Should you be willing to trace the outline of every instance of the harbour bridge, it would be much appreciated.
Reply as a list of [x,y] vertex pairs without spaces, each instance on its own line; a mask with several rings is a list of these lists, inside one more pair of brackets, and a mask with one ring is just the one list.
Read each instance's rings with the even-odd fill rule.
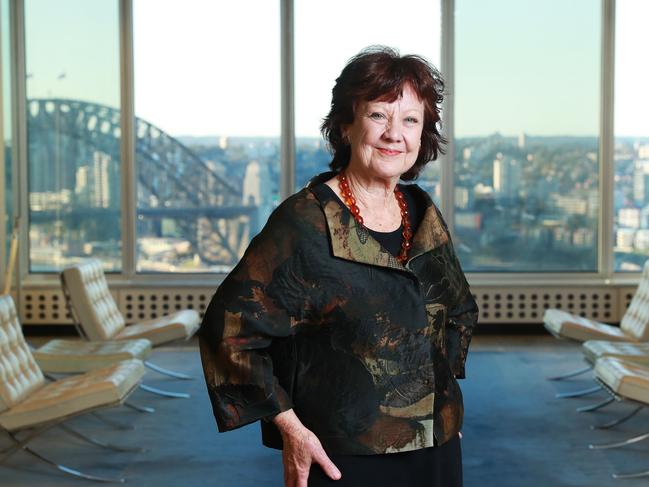
[[[244,205],[243,189],[228,182],[237,178],[225,177],[226,167],[218,162],[204,160],[178,140],[144,119],[135,118],[135,132],[138,235],[164,237],[163,223],[173,222],[174,233],[189,241],[202,261],[210,265],[230,266],[237,262],[259,224],[257,206],[251,201]],[[115,221],[120,217],[120,183],[121,139],[120,110],[104,105],[69,99],[29,99],[28,104],[28,135],[30,195],[67,193],[73,199],[47,204],[30,204],[30,222],[43,224],[58,222],[65,228],[80,227],[88,222]],[[94,192],[85,200],[80,199],[89,178],[93,178]]]

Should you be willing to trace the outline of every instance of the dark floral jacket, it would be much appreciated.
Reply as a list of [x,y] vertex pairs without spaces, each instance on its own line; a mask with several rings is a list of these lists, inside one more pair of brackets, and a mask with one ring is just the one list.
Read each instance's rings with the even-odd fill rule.
[[[398,452],[439,445],[457,435],[463,419],[462,395],[456,378],[464,378],[464,366],[478,310],[456,256],[445,223],[429,196],[416,185],[402,185],[426,210],[413,240],[409,260],[404,266],[354,221],[348,209],[320,183],[302,190],[282,203],[272,214],[263,230],[254,238],[240,262],[219,287],[206,312],[199,334],[202,361],[209,394],[219,430],[228,431],[292,408],[305,426],[314,432],[330,454],[372,454]],[[281,436],[272,422],[262,421],[263,444],[281,449]]]

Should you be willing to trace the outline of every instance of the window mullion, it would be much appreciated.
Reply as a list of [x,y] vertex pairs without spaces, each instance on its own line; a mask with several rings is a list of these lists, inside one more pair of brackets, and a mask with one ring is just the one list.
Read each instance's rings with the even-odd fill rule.
[[21,309],[21,285],[29,270],[28,208],[27,148],[26,111],[26,79],[25,56],[25,29],[24,0],[18,0],[10,3],[11,48],[12,57],[10,61],[11,71],[11,83],[12,103],[11,107],[13,131],[12,152],[12,183],[14,191],[13,198],[14,216],[20,219],[18,257],[15,268],[16,280],[16,294],[18,309]]
[[132,0],[120,0],[120,78],[121,88],[120,92],[121,102],[121,159],[122,163],[121,180],[121,225],[122,233],[121,237],[122,245],[122,275],[131,279],[135,274],[136,269],[135,261],[137,208],[137,195],[136,190],[137,170],[135,162],[135,125],[134,92],[133,31],[133,9]]
[[600,101],[599,187],[600,197],[598,259],[599,274],[605,277],[611,277],[614,271],[613,227],[614,221],[614,120],[615,34],[615,0],[602,0],[601,64]]
[[280,168],[280,199],[285,199],[293,193],[295,184],[295,139],[294,74],[294,0],[280,0],[280,50],[281,64],[280,97],[281,101]]
[[454,172],[455,150],[454,115],[454,44],[455,0],[442,0],[441,5],[441,51],[441,64],[440,68],[445,81],[445,95],[443,105],[443,117],[444,133],[448,139],[448,144],[446,148],[446,154],[441,158],[440,177],[441,194],[440,199],[441,211],[452,234],[454,230]]

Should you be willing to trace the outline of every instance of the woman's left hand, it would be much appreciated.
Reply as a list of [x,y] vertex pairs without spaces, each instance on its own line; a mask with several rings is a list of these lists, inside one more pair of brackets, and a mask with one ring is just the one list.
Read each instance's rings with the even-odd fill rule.
[[282,455],[284,467],[284,481],[285,487],[307,487],[311,464],[319,464],[327,476],[334,480],[341,479],[341,473],[328,456],[316,435],[301,423],[291,408],[272,419],[281,432],[283,441],[283,450]]

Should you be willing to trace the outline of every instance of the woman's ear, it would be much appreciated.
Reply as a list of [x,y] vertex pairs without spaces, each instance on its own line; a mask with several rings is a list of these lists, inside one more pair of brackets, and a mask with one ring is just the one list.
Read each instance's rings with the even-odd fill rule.
[[350,145],[351,141],[350,140],[349,132],[350,130],[350,126],[348,125],[342,125],[341,128],[341,135],[343,143],[347,145]]

